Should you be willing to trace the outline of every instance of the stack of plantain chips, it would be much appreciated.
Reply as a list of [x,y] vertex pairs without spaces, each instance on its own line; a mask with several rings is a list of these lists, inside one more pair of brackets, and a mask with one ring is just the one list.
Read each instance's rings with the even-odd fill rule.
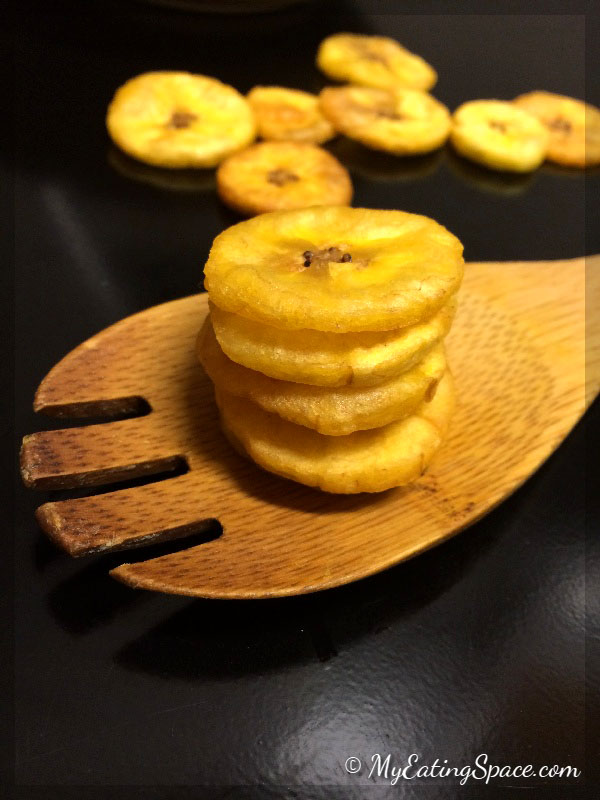
[[446,433],[454,405],[454,391],[443,343],[452,323],[464,267],[461,242],[440,225],[427,217],[403,212],[331,206],[267,213],[233,226],[216,237],[204,272],[211,310],[198,338],[197,351],[201,363],[214,384],[223,430],[234,447],[271,472],[329,492],[342,493],[375,492],[410,483],[423,474]]

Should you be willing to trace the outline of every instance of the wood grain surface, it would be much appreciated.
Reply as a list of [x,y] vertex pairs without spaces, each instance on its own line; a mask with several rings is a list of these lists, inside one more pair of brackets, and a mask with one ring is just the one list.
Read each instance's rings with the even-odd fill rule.
[[373,495],[335,496],[273,476],[236,454],[220,432],[211,384],[196,362],[193,344],[207,310],[207,295],[193,296],[161,305],[127,318],[80,345],[51,370],[38,389],[34,409],[56,416],[107,416],[152,408],[145,416],[29,435],[24,440],[20,460],[25,485],[35,488],[89,487],[189,466],[187,473],[131,488],[44,504],[37,511],[37,519],[46,533],[71,555],[146,545],[201,530],[207,520],[218,519],[224,531],[218,539],[159,557],[119,566],[110,574],[129,585],[163,592],[217,598],[259,598],[305,593],[350,582],[391,566],[430,547],[470,525],[515,490],[559,445],[600,389],[600,333],[596,314],[585,314],[585,305],[597,308],[600,297],[600,256],[567,261],[468,264],[457,317],[446,344],[460,402],[448,437],[427,474],[413,486]]

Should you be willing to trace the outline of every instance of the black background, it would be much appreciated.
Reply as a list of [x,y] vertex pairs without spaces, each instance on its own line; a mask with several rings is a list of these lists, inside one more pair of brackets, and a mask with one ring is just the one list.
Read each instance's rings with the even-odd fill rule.
[[[15,626],[15,779],[10,797],[288,797],[505,797],[513,790],[507,785],[459,787],[456,782],[367,786],[365,777],[345,773],[345,758],[390,752],[400,765],[414,751],[428,764],[436,757],[461,766],[485,751],[496,764],[569,764],[585,770],[584,703],[585,444],[597,440],[599,416],[597,404],[551,459],[513,497],[473,528],[430,552],[374,578],[315,596],[263,602],[214,602],[134,592],[106,576],[118,556],[72,560],[56,551],[36,527],[32,511],[50,496],[17,488]],[[585,94],[586,18],[581,14],[426,14],[399,3],[334,2],[300,6],[275,14],[228,18],[172,12],[133,3],[25,2],[17,8],[15,107],[16,437],[52,425],[30,411],[35,387],[52,365],[81,341],[131,312],[196,291],[213,236],[238,219],[215,199],[213,173],[172,174],[137,164],[113,149],[104,131],[104,111],[116,87],[133,75],[151,69],[181,69],[213,75],[245,92],[257,83],[289,85],[317,92],[326,82],[313,65],[317,43],[339,29],[390,34],[433,64],[441,75],[434,94],[451,108],[468,99],[512,96],[538,87],[581,97]],[[585,174],[547,165],[528,177],[490,173],[457,157],[448,149],[420,159],[401,160],[371,153],[340,138],[328,147],[350,167],[356,191],[354,205],[408,210],[433,216],[463,240],[467,260],[565,258],[600,251],[600,234],[594,223],[600,184],[598,169]],[[588,100],[600,105],[589,65],[595,63],[587,17]],[[558,798],[576,797],[583,779],[574,783],[552,782]],[[588,529],[598,525],[597,505],[588,500]],[[449,6],[455,10],[478,10],[472,3]],[[592,684],[587,700],[598,699]]]

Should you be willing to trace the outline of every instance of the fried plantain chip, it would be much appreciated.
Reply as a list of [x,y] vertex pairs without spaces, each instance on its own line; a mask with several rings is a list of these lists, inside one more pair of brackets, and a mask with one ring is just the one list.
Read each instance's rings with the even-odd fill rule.
[[451,125],[451,117],[447,108],[426,92],[409,89],[388,90],[353,86],[335,88],[329,87],[321,92],[320,101],[323,112],[337,130],[371,148],[401,155],[412,155],[426,153],[440,147],[447,139]]
[[354,386],[373,386],[412,368],[421,361],[432,348],[444,338],[450,329],[457,306],[456,297],[452,297],[432,318],[414,326],[390,331],[340,334],[310,330],[292,331],[275,328],[223,310],[211,303],[211,318],[216,337],[222,349],[231,360],[276,379],[325,387]]
[[579,167],[592,166],[600,164],[600,110],[594,106],[566,96],[543,91],[534,91],[520,96],[513,101],[518,107],[532,114],[546,126],[550,135],[546,158],[561,165]]
[[418,365],[396,377],[372,387],[347,386],[336,388],[315,386],[274,379],[242,366],[231,360],[223,353],[215,337],[211,322],[207,319],[198,337],[197,352],[199,360],[210,378],[219,389],[252,401],[264,409],[292,422],[331,436],[345,435],[354,431],[379,427],[407,416],[415,411],[425,397],[433,395],[446,367],[443,345],[439,345],[433,348]]
[[342,205],[350,203],[353,191],[351,179],[348,172],[337,159],[325,150],[315,145],[284,141],[278,142],[273,141],[260,143],[230,157],[221,164],[217,172],[217,190],[224,203],[241,213],[249,216],[270,211],[301,208],[318,205]]
[[316,330],[337,332],[382,331],[420,323],[437,312],[459,288],[464,268],[461,242],[443,227],[427,217],[398,211],[331,207],[314,207],[261,215],[228,228],[215,238],[205,269],[205,285],[213,302],[221,308],[279,328]]
[[321,144],[336,135],[332,125],[320,111],[318,96],[303,91],[275,86],[256,86],[248,93],[247,98],[255,114],[259,136],[266,140],[286,140],[306,143]]
[[215,394],[220,411],[223,430],[235,448],[245,453],[264,469],[307,485],[335,493],[377,492],[413,482],[423,474],[445,435],[454,406],[454,391],[450,373],[446,371],[432,400],[423,402],[415,414],[382,427],[340,436],[326,436],[267,412],[252,402],[216,389]]
[[388,37],[340,33],[328,37],[320,44],[317,55],[317,66],[328,76],[341,81],[346,81],[360,85],[378,88],[402,87],[427,90],[433,87],[437,80],[437,73],[423,58],[410,52],[393,39]]
[[527,172],[535,169],[543,162],[548,148],[549,134],[543,124],[535,117],[512,103],[496,100],[478,100],[464,103],[453,113],[450,140],[457,151],[462,155],[492,169],[519,172]]
[[108,109],[106,122],[109,133],[116,145],[133,157],[153,165],[172,168],[213,167],[228,155],[241,149],[254,140],[257,131],[253,113],[247,100],[232,87],[210,77],[182,72],[149,72],[131,79],[118,89]]

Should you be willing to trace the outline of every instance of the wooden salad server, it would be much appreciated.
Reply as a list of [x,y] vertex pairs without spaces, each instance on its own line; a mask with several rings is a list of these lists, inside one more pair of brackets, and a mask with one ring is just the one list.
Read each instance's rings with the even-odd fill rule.
[[[475,522],[521,485],[559,445],[597,394],[600,386],[600,321],[584,311],[600,305],[600,256],[563,261],[467,264],[455,325],[446,342],[459,403],[447,438],[425,476],[411,486],[373,495],[333,496],[269,474],[235,453],[220,432],[211,383],[195,360],[195,338],[207,311],[207,295],[197,295],[159,305],[124,319],[78,346],[53,368],[41,384],[35,397],[35,410],[57,417],[107,417],[107,422],[36,433],[24,438],[21,457],[22,476],[26,485],[39,490],[90,487],[88,496],[46,503],[37,510],[37,520],[51,539],[73,556],[148,545],[201,531],[213,519],[223,526],[220,537],[162,556],[120,565],[110,574],[130,586],[183,595],[219,598],[263,598],[311,592],[351,582],[391,566],[437,544]],[[164,477],[135,487],[95,494],[92,487],[152,474]],[[109,421],[111,416],[135,413],[144,407],[152,409],[145,416]],[[167,478],[163,474],[187,464],[187,473]]]

